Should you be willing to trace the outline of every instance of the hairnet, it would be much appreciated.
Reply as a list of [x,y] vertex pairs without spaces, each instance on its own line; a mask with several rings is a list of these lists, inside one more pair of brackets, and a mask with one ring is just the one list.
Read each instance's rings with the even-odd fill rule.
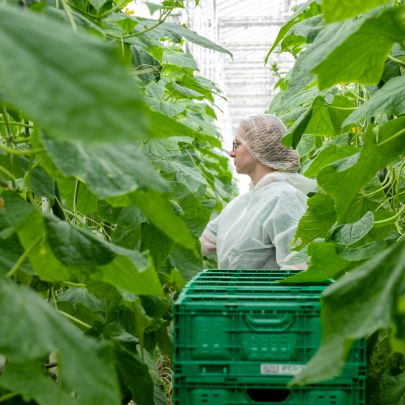
[[238,139],[245,147],[252,157],[264,165],[282,171],[293,172],[297,172],[299,167],[299,156],[298,152],[291,148],[287,148],[281,144],[281,140],[287,129],[280,119],[272,115],[263,114],[249,117],[241,121],[238,135]]

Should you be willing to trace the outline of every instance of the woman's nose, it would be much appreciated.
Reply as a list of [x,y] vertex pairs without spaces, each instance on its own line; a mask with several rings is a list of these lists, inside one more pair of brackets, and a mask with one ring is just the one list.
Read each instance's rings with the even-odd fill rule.
[[233,149],[229,151],[230,158],[231,157],[235,157],[235,152]]

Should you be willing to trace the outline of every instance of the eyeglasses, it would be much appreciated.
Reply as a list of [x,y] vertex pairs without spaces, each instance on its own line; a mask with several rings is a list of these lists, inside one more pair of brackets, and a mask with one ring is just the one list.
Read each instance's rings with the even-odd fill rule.
[[236,152],[237,147],[241,145],[241,142],[237,140],[234,140],[232,144],[232,152]]

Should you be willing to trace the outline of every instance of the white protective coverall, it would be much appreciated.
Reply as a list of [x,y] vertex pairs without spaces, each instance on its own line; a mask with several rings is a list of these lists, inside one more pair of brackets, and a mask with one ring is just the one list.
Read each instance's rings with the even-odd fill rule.
[[290,245],[293,239],[300,219],[306,210],[308,193],[316,190],[316,182],[297,173],[273,172],[265,175],[259,181],[248,193],[239,196],[230,202],[216,218],[209,222],[200,239],[203,254],[208,255],[216,252],[218,260],[218,269],[278,269],[305,268],[305,266],[289,266],[284,263],[296,253],[290,253]]

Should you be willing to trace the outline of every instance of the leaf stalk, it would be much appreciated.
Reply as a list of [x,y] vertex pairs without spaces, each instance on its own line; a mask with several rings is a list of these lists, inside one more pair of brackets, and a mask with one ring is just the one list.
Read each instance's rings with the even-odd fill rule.
[[6,273],[6,277],[11,278],[19,269],[25,260],[34,248],[43,240],[45,234],[41,234],[38,238],[34,240],[34,241],[24,252],[17,261],[9,272]]

